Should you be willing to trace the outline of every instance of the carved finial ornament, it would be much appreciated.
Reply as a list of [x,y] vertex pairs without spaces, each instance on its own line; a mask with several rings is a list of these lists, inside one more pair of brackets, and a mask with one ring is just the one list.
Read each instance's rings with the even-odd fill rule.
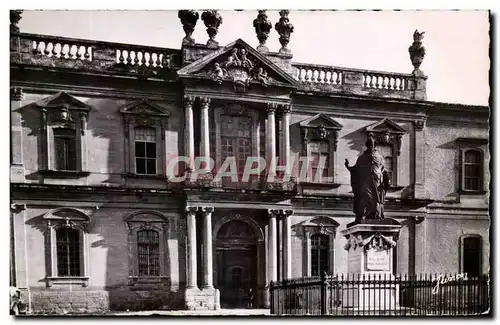
[[182,45],[186,45],[195,44],[195,41],[192,37],[197,21],[199,18],[199,14],[197,11],[193,10],[179,10],[178,14],[178,18],[180,19],[183,26],[183,29],[186,35],[183,39],[182,44]]
[[259,46],[257,46],[257,50],[264,53],[270,51],[265,44],[269,36],[270,31],[272,28],[272,24],[267,15],[265,10],[258,10],[259,14],[255,20],[254,18],[253,25],[259,41]]
[[287,47],[288,44],[290,40],[290,36],[293,31],[294,31],[294,27],[289,21],[288,14],[289,16],[289,10],[282,10],[279,12],[280,16],[280,17],[279,21],[275,24],[275,28],[279,35],[280,35],[279,40],[282,47],[279,51],[281,53],[289,53],[290,51]]
[[218,42],[214,40],[215,36],[217,35],[219,26],[221,25],[223,21],[222,17],[218,12],[217,10],[207,10],[202,13],[201,18],[204,22],[205,26],[207,27],[206,31],[209,36],[209,40],[207,42],[207,46],[214,47],[218,47]]
[[10,33],[19,33],[20,31],[19,27],[17,26],[20,20],[21,20],[21,16],[23,12],[23,10],[10,10]]
[[419,32],[416,29],[413,35],[413,42],[409,49],[410,58],[413,66],[414,66],[414,72],[419,71],[419,68],[421,64],[422,63],[426,53],[425,48],[422,44],[422,40],[424,36],[425,32]]

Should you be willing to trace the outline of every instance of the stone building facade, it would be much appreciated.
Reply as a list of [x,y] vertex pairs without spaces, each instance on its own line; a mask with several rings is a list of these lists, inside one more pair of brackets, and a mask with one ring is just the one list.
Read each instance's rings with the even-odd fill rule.
[[[201,15],[191,10],[178,12],[186,35],[179,50],[23,33],[16,26],[21,13],[11,13],[11,283],[21,289],[33,313],[72,313],[148,309],[199,309],[242,306],[248,288],[255,290],[255,307],[269,306],[267,288],[271,280],[347,271],[346,239],[339,232],[354,220],[349,172],[344,166],[345,158],[352,162],[363,152],[367,134],[374,133],[391,175],[391,188],[386,197],[385,216],[403,224],[393,264],[394,273],[402,274],[466,272],[474,274],[489,273],[489,107],[427,101],[425,88],[427,77],[419,68],[424,56],[421,33],[416,32],[409,53],[415,69],[411,74],[374,71],[292,62],[293,54],[287,47],[293,28],[286,10],[275,25],[283,48],[278,52],[270,52],[265,44],[272,25],[261,10],[254,24],[260,44],[255,48],[240,39],[224,46],[214,39],[221,21],[219,12],[205,11],[201,16],[210,37],[206,44],[196,43],[190,36]],[[297,177],[270,180],[257,175],[248,182],[232,182],[227,177],[217,180],[209,172],[194,180],[192,163],[171,165],[173,157],[212,157],[217,171],[228,157],[235,156],[239,167],[247,157],[280,157],[282,163],[291,163],[293,156],[309,157],[314,161],[323,156],[325,181]],[[317,166],[314,162],[306,169],[315,175]],[[173,177],[186,178],[183,182],[175,182]]]

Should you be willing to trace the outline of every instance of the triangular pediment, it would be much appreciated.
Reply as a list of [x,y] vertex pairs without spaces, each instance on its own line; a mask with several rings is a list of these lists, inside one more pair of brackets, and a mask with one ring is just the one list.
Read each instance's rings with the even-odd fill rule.
[[404,129],[396,123],[391,120],[387,118],[385,118],[377,122],[366,127],[366,131],[369,132],[373,132],[377,133],[386,132],[400,134],[406,133],[406,130]]
[[131,103],[120,109],[120,112],[126,114],[146,115],[151,116],[159,116],[168,117],[170,114],[168,110],[159,105],[154,103],[147,100],[136,101]]
[[326,216],[320,216],[306,221],[302,223],[302,226],[307,227],[338,227],[339,223],[337,221],[330,217]]
[[62,108],[64,107],[70,110],[79,110],[88,111],[90,110],[90,106],[86,104],[72,96],[64,92],[60,92],[56,94],[45,98],[44,98],[36,103],[36,106],[42,108]]
[[339,123],[330,117],[324,114],[321,114],[321,113],[314,116],[304,120],[300,122],[300,126],[303,127],[324,127],[328,129],[334,129],[338,130],[342,129],[343,126]]
[[220,84],[226,82],[241,83],[243,87],[252,84],[260,84],[266,87],[270,85],[276,86],[296,88],[298,83],[294,78],[262,54],[242,40],[239,39],[212,53],[207,55],[184,67],[177,72],[180,78],[194,78],[209,79]]

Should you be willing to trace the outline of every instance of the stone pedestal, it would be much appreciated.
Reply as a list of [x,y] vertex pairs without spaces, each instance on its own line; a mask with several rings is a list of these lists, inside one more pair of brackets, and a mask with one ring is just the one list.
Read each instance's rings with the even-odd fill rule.
[[354,280],[356,284],[342,292],[343,301],[347,302],[348,307],[358,310],[368,310],[373,313],[378,310],[395,309],[398,305],[399,299],[398,295],[399,289],[396,284],[388,282],[384,284],[383,281],[387,281],[394,280],[393,269],[393,252],[396,247],[397,242],[402,225],[391,219],[386,220],[365,220],[360,223],[354,223],[348,224],[346,229],[341,232],[348,240],[345,248],[348,252],[348,266],[349,280]]
[[214,288],[200,289],[196,287],[194,288],[187,288],[185,292],[185,302],[187,310],[220,310],[220,293],[218,289]]

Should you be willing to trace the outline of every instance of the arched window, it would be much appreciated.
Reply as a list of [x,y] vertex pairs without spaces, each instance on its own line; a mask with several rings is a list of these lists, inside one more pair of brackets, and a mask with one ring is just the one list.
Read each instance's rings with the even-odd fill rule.
[[142,230],[137,232],[137,242],[138,260],[138,264],[139,276],[159,276],[159,233],[154,230]]
[[467,277],[473,277],[480,276],[482,272],[482,238],[478,235],[466,235],[461,238],[461,273],[467,273]]
[[482,152],[478,150],[471,149],[464,152],[462,171],[463,177],[462,179],[463,183],[463,189],[467,191],[481,191],[483,179],[482,178]]
[[322,234],[315,234],[311,236],[311,268],[312,276],[319,276],[325,272],[329,272],[329,236]]

